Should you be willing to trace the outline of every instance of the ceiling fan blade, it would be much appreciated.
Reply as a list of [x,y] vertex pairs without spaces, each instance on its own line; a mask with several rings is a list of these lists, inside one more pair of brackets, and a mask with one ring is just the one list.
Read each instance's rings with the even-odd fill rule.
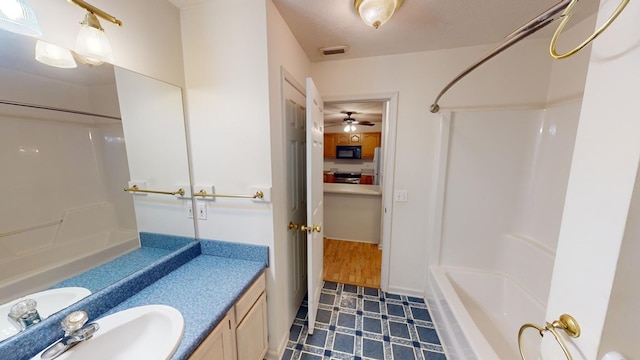
[[369,126],[373,126],[376,125],[372,122],[368,121],[354,121],[353,124],[356,125]]

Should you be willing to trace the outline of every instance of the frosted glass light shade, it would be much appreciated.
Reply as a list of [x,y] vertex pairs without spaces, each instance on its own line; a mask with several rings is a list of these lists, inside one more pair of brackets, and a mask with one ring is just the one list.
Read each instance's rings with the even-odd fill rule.
[[0,0],[0,28],[12,32],[24,35],[38,37],[43,35],[37,20],[35,13],[29,4],[27,0]]
[[376,29],[387,22],[392,16],[399,5],[397,0],[361,0],[356,2],[356,8],[364,23]]
[[78,34],[76,42],[76,47],[75,51],[82,56],[91,60],[95,60],[99,62],[113,62],[112,48],[108,39],[104,31],[100,26],[96,17],[92,13],[87,13],[85,20],[81,24],[81,28]]
[[35,59],[44,64],[55,67],[68,69],[77,67],[77,65],[70,50],[62,47],[39,40],[36,43]]

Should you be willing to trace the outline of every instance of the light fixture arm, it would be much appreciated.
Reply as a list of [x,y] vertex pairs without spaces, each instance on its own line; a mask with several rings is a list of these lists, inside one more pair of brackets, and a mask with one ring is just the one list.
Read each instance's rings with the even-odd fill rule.
[[91,13],[104,19],[118,26],[122,26],[122,22],[113,16],[98,8],[88,3],[83,0],[68,0],[68,2],[72,3],[82,8]]

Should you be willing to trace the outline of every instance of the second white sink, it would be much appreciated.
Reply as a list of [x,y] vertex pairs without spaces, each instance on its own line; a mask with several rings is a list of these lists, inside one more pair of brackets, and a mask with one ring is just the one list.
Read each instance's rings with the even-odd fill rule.
[[42,320],[91,294],[91,291],[85,288],[76,287],[61,288],[53,289],[31,294],[9,302],[0,306],[0,341],[18,333],[18,329],[6,318],[12,306],[20,301],[27,299],[34,299],[37,303],[37,310]]

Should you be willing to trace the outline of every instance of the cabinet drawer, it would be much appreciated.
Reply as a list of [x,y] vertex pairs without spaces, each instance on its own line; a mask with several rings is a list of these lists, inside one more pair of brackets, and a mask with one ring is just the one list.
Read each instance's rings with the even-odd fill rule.
[[259,277],[250,287],[245,293],[238,301],[235,306],[235,316],[237,323],[240,323],[250,309],[264,291],[266,286],[266,278],[264,270]]

